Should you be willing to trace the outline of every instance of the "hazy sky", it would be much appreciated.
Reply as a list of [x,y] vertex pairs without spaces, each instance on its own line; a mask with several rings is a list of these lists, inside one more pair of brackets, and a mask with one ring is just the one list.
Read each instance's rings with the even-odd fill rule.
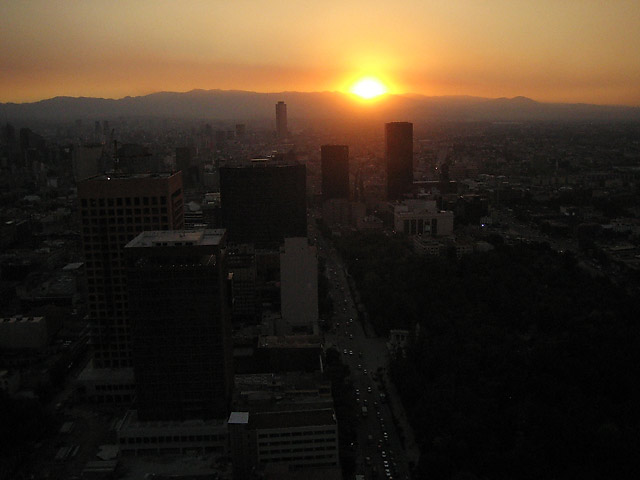
[[0,101],[25,102],[61,95],[117,98],[161,91],[186,91],[195,88],[243,89],[263,92],[345,90],[360,75],[373,75],[385,80],[393,93],[417,93],[429,95],[527,96],[537,100],[640,105],[640,0],[276,0],[191,0],[173,1],[151,0],[0,0]]

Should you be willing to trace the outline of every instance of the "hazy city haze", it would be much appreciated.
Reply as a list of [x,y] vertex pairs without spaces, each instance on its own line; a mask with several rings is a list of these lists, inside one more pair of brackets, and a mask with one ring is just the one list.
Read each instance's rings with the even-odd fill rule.
[[186,91],[196,88],[242,89],[256,91],[349,91],[351,84],[364,75],[380,79],[392,93],[418,93],[428,95],[464,94],[491,97],[524,95],[540,101],[640,105],[640,59],[640,10],[634,1],[489,1],[462,0],[447,2],[407,0],[400,2],[359,1],[347,2],[276,1],[186,2],[142,1],[117,3],[96,0],[80,2],[4,2],[0,9],[0,102],[26,102],[62,95],[116,98],[162,91]]

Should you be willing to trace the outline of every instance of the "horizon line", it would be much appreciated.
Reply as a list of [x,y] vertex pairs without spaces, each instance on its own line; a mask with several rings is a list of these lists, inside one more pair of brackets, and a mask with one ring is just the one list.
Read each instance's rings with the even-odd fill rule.
[[[355,95],[351,93],[336,90],[310,91],[287,90],[279,91],[260,91],[236,89],[229,89],[213,88],[209,89],[199,88],[194,88],[185,91],[169,90],[160,90],[138,95],[127,95],[119,97],[85,96],[58,95],[51,97],[28,101],[21,102],[11,101],[0,101],[0,105],[26,105],[58,99],[89,99],[118,101],[130,98],[139,98],[161,94],[186,94],[194,92],[208,92],[247,93],[261,95],[313,94],[335,94],[350,97]],[[634,108],[640,108],[640,104],[636,105],[626,104],[595,103],[585,102],[554,102],[542,101],[522,95],[516,95],[512,97],[503,96],[493,97],[488,97],[466,94],[431,95],[409,92],[402,93],[387,93],[380,96],[383,97],[410,97],[433,98],[465,98],[483,100],[499,100],[503,99],[507,100],[524,99],[540,104],[547,105],[589,105],[607,107]]]

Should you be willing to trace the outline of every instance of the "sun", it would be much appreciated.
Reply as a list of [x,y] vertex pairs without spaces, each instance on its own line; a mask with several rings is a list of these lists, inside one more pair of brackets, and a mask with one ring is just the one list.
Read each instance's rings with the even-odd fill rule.
[[359,80],[351,87],[350,92],[362,98],[367,99],[371,99],[387,93],[387,88],[382,82],[375,78],[371,77],[367,77]]

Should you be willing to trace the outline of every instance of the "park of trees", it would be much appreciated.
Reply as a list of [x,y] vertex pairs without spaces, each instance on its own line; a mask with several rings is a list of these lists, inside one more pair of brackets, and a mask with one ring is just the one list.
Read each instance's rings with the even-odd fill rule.
[[411,332],[409,346],[392,362],[391,373],[411,423],[422,454],[414,478],[447,479],[508,479],[631,478],[640,468],[640,338],[638,301],[604,277],[592,277],[583,271],[572,254],[552,252],[547,244],[506,246],[496,243],[494,251],[462,257],[417,257],[402,237],[357,234],[340,240],[338,246],[348,269],[356,283],[370,319],[380,335],[392,328],[407,328]]

